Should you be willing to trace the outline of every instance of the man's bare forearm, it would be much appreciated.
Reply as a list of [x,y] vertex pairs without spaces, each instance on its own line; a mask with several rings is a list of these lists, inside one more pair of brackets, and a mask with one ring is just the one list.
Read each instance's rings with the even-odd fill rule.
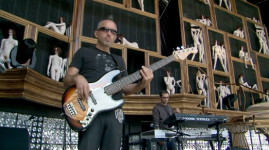
[[72,75],[66,74],[66,75],[63,80],[64,87],[67,89],[67,88],[76,84],[75,79],[76,76],[79,76],[77,75]]
[[146,88],[147,85],[140,83],[134,83],[129,85],[125,87],[124,86],[123,93],[126,95],[134,94],[139,92],[145,88]]

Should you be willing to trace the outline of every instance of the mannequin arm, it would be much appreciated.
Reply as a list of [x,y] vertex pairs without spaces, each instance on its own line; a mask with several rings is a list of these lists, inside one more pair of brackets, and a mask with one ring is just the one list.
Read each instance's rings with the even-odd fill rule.
[[1,42],[0,49],[0,54],[2,52],[3,46],[5,40],[4,38]]
[[64,21],[63,23],[57,23],[59,24],[53,23],[57,26],[64,26],[65,25]]
[[50,76],[50,72],[49,71],[50,69],[52,56],[49,57],[49,62],[47,70],[47,75]]
[[[62,78],[63,72],[63,70],[61,67],[60,72],[60,78]],[[63,61],[62,57],[60,60],[62,62],[60,62],[62,68]]]
[[18,41],[16,39],[15,41],[15,46],[19,45],[18,44]]
[[214,60],[215,52],[215,47],[213,45],[212,50],[212,57]]

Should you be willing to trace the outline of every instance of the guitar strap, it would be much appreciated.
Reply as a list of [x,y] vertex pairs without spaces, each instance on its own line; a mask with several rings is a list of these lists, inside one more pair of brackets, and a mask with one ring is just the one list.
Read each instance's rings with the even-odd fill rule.
[[119,68],[119,69],[121,73],[125,71],[124,70],[120,65],[116,59],[114,58],[113,54],[110,54],[110,55],[116,63],[118,68]]

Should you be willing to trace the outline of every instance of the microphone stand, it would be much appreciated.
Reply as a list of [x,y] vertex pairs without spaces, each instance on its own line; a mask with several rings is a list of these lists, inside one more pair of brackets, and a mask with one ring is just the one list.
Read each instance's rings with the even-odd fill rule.
[[179,141],[178,146],[178,150],[183,150],[183,146],[184,148],[183,143],[183,137],[184,135],[191,136],[187,134],[186,134],[182,132],[181,133],[182,127],[183,126],[179,123],[184,122],[186,121],[184,120],[179,121],[176,125],[177,129],[177,135],[176,136],[178,143]]

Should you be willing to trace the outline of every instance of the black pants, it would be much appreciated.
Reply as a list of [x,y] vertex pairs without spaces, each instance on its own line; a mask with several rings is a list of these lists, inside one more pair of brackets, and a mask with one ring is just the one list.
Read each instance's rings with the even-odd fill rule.
[[100,147],[100,150],[119,150],[121,145],[121,139],[122,135],[123,123],[119,123],[118,119],[115,118],[115,110],[111,111],[109,111],[100,113],[93,121],[91,125],[91,126],[88,127],[86,131],[83,131],[79,132],[79,136],[78,147],[79,150],[96,150]]

